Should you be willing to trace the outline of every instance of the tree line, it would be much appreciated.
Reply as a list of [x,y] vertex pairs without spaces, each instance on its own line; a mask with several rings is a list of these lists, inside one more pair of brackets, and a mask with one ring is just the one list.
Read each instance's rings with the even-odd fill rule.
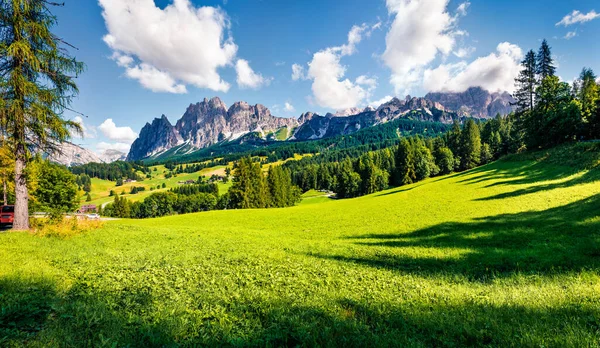
[[[383,190],[389,187],[410,184],[431,177],[471,169],[479,165],[487,163],[517,149],[519,145],[514,143],[515,129],[512,119],[498,116],[494,119],[481,122],[469,118],[461,127],[456,121],[449,132],[434,138],[415,136],[401,138],[398,145],[374,151],[366,150],[354,156],[345,154],[321,155],[288,162],[283,166],[293,173],[291,181],[305,192],[312,189],[334,191],[338,198],[350,198],[369,194]],[[343,159],[338,156],[346,155]]]
[[551,49],[545,39],[537,53],[530,49],[521,64],[522,69],[516,80],[516,90],[515,95],[517,109],[514,116],[520,131],[520,141],[529,149],[545,148],[568,142],[579,140],[600,139],[600,90],[596,76],[591,68],[583,68],[579,77],[571,84],[562,81],[555,75],[556,69],[552,56]]
[[84,174],[92,178],[95,178],[112,181],[116,181],[126,179],[141,181],[144,178],[137,172],[141,172],[148,175],[151,171],[147,166],[140,162],[133,162],[117,161],[110,163],[91,163],[70,167],[71,172],[77,175],[81,175]]
[[101,210],[101,214],[105,216],[124,218],[150,218],[178,214],[192,213],[220,209],[276,208],[293,206],[299,201],[301,192],[299,188],[293,185],[290,172],[280,166],[270,166],[265,176],[261,163],[254,160],[250,157],[244,157],[234,166],[232,187],[227,193],[219,195],[218,185],[213,183],[186,185],[171,189],[167,192],[154,193],[140,202],[132,202],[121,196],[115,195],[114,201]]

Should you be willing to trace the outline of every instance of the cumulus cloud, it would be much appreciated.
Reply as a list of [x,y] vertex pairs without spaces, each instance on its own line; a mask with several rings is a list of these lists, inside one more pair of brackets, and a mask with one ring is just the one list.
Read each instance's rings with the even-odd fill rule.
[[290,112],[294,112],[295,110],[294,106],[290,103],[289,102],[285,102],[285,103],[284,107],[285,111]]
[[369,101],[368,106],[373,106],[371,107],[377,108],[383,104],[387,103],[388,102],[393,99],[393,96],[390,96],[388,95],[378,100],[373,101]]
[[[386,49],[382,56],[383,61],[392,71],[390,82],[394,85],[396,94],[406,93],[410,92],[411,88],[421,81],[423,68],[432,62],[440,52],[445,56],[451,53],[456,43],[455,37],[465,33],[455,29],[457,18],[450,15],[447,10],[448,0],[386,0],[388,11],[394,18],[386,37]],[[466,5],[462,7],[466,13]]]
[[167,92],[177,94],[187,93],[187,89],[185,85],[176,83],[176,80],[171,77],[171,75],[163,71],[158,70],[154,66],[144,63],[140,64],[126,69],[126,76],[132,79],[137,79],[142,86],[155,92]]
[[130,144],[136,139],[138,135],[129,127],[117,127],[113,120],[109,118],[104,121],[98,128],[102,133],[107,138],[116,142]]
[[131,145],[126,143],[118,143],[120,142],[114,143],[100,142],[96,144],[96,149],[98,154],[103,154],[105,151],[110,150],[116,150],[124,153],[128,153],[130,149]]
[[292,67],[292,80],[296,81],[298,80],[302,80],[306,79],[306,72],[304,66],[297,64],[293,64]]
[[84,138],[89,139],[95,138],[96,136],[96,129],[94,126],[90,126],[85,124],[83,118],[80,116],[75,116],[72,121],[79,124],[81,126],[82,134],[72,133],[71,135],[73,138],[80,139]]
[[231,88],[229,84],[221,78],[218,69],[232,64],[237,52],[237,46],[227,33],[230,27],[229,20],[225,12],[218,8],[206,6],[196,7],[188,0],[176,0],[162,9],[156,6],[154,0],[99,0],[108,33],[104,38],[104,42],[114,51],[113,58],[119,66],[125,68],[127,77],[138,80],[143,86],[157,92],[185,93],[187,85],[224,92]]
[[[342,65],[340,61],[342,57],[351,55],[355,53],[357,44],[361,42],[363,37],[369,36],[374,27],[376,28],[379,26],[369,26],[365,24],[353,26],[348,34],[347,43],[340,46],[330,47],[322,50],[314,54],[308,70],[307,77],[313,81],[312,88],[314,98],[313,99],[319,106],[334,109],[345,109],[358,106],[369,94],[374,81],[366,76],[361,76],[354,82],[344,77],[346,72],[346,66]],[[367,89],[364,88],[360,85],[365,85]]]
[[564,39],[569,40],[577,36],[577,32],[575,31],[571,31],[567,33],[564,37]]
[[373,77],[369,77],[365,75],[361,75],[356,79],[355,83],[359,85],[365,86],[369,91],[376,89],[377,85],[377,79]]
[[512,92],[514,89],[514,80],[517,76],[521,68],[520,63],[523,57],[523,53],[520,47],[511,43],[505,42],[497,46],[496,52],[484,57],[481,57],[469,63],[463,61],[455,64],[443,64],[434,69],[427,69],[424,73],[423,85],[426,90],[434,92],[442,91],[445,92],[460,92],[464,91],[470,87],[478,86],[490,91],[505,91]]
[[270,79],[264,78],[261,74],[255,73],[246,60],[242,59],[238,59],[236,64],[237,82],[239,87],[243,89],[244,88],[258,89],[262,86],[270,84]]
[[467,14],[468,7],[471,5],[470,2],[467,1],[462,3],[458,6],[456,11],[458,15],[462,16],[466,16]]
[[579,23],[584,23],[595,19],[600,17],[600,14],[595,12],[594,9],[586,14],[582,13],[576,9],[572,13],[568,14],[562,18],[562,20],[557,23],[556,22],[556,26],[568,26]]
[[468,47],[464,48],[460,48],[452,53],[459,58],[467,58],[472,55],[475,51],[476,49],[473,47]]

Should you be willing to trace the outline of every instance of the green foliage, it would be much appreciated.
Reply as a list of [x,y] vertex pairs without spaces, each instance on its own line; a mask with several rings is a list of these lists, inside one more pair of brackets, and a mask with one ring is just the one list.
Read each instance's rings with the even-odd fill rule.
[[395,159],[397,180],[396,183],[400,185],[405,185],[413,183],[416,179],[415,164],[415,153],[410,141],[407,139],[402,139],[399,144]]
[[234,175],[233,184],[229,191],[231,208],[236,209],[263,208],[267,206],[268,202],[268,191],[265,179],[263,175],[260,163],[254,162],[251,157],[244,157],[236,165],[234,169]]
[[544,38],[540,47],[536,57],[536,72],[542,82],[546,78],[555,76],[555,72],[556,70],[552,56],[551,49],[548,44]]
[[30,203],[33,209],[37,211],[54,212],[62,213],[75,211],[78,207],[77,193],[78,189],[76,182],[76,177],[72,174],[64,167],[51,163],[47,161],[40,160],[32,163],[31,174],[37,179],[32,185],[32,199]]
[[455,163],[454,156],[451,150],[447,147],[440,147],[436,150],[435,157],[435,161],[436,165],[439,169],[441,175],[449,174],[453,172]]
[[300,189],[292,184],[291,176],[288,170],[280,166],[270,166],[267,177],[267,183],[269,194],[269,207],[275,207],[280,208],[293,206],[300,201],[301,192]]
[[600,339],[596,315],[600,310],[600,225],[599,144],[583,143],[508,157],[481,168],[349,200],[337,200],[282,209],[220,211],[147,220],[107,221],[102,228],[67,239],[43,238],[23,233],[0,233],[0,307],[0,345],[9,347],[84,346],[147,347],[242,346],[295,347],[332,346],[355,347],[384,346],[418,347],[473,346],[512,347],[595,347]]
[[29,226],[27,175],[27,167],[31,157],[28,149],[34,148],[49,152],[55,151],[58,145],[70,137],[72,132],[81,133],[81,126],[74,121],[62,119],[62,115],[78,92],[74,79],[84,71],[84,65],[69,55],[63,40],[50,31],[56,23],[56,18],[51,12],[51,7],[58,4],[44,0],[13,0],[0,2],[0,90],[2,94],[0,101],[0,132],[14,150],[15,158],[15,205],[14,228],[18,230],[27,230]]
[[517,113],[521,113],[533,110],[535,103],[535,94],[538,82],[537,79],[537,65],[535,52],[531,49],[526,55],[521,64],[522,68],[518,76],[515,80],[516,90],[513,97],[516,99]]
[[461,169],[466,170],[474,168],[480,164],[481,160],[481,139],[478,125],[471,119],[466,121],[463,127],[460,138],[460,144],[459,153],[461,161]]

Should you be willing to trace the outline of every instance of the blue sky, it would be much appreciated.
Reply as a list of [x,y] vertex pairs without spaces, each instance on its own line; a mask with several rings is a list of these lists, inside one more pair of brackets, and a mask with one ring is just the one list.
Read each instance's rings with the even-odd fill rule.
[[[214,0],[66,0],[66,6],[55,9],[59,22],[55,32],[80,50],[72,52],[87,65],[87,70],[78,80],[80,94],[72,107],[88,117],[82,119],[88,136],[74,141],[98,152],[108,148],[126,149],[144,124],[164,114],[174,123],[183,113],[188,105],[217,95],[229,105],[238,100],[267,105],[276,116],[296,117],[306,110],[321,113],[351,107],[363,107],[393,96],[421,96],[430,91],[461,91],[474,84],[491,90],[510,89],[522,54],[539,46],[542,38],[548,39],[556,58],[559,76],[570,82],[585,65],[600,73],[600,19],[598,2],[590,0],[551,2],[539,0],[524,1],[442,0],[346,0],[342,1]],[[67,113],[64,117],[75,118],[77,114]],[[292,77],[294,63],[297,73]]]

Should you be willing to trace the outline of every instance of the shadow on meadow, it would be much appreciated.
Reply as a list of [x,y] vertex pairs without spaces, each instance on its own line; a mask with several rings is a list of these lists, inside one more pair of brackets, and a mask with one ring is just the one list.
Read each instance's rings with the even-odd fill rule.
[[76,286],[63,295],[48,281],[26,281],[16,278],[0,279],[0,291],[3,300],[0,315],[0,346],[119,346],[144,347],[209,346],[272,347],[312,346],[347,347],[405,346],[496,346],[500,345],[535,346],[588,346],[598,341],[600,329],[599,313],[592,303],[566,303],[556,308],[541,306],[492,305],[472,299],[459,304],[440,301],[389,303],[346,298],[336,299],[316,305],[304,305],[298,302],[275,301],[261,298],[232,300],[223,311],[211,312],[201,311],[202,305],[197,303],[187,303],[184,310],[174,310],[165,316],[149,315],[153,309],[149,302],[126,303],[116,304],[111,302],[117,299],[127,302],[139,295],[133,291],[114,294],[91,292]]
[[[357,237],[349,237],[355,244],[365,248],[351,255],[338,255],[308,254],[314,257],[329,259],[424,275],[452,274],[465,275],[468,279],[481,281],[509,275],[515,272],[530,273],[560,273],[600,268],[600,194],[563,206],[541,211],[527,212],[515,214],[506,214],[483,218],[468,223],[448,222],[408,233],[370,234]],[[459,248],[466,252],[458,257],[440,257],[438,252],[435,257],[428,257],[423,251],[422,256],[402,255],[404,249],[408,251],[416,247],[444,253]]]

